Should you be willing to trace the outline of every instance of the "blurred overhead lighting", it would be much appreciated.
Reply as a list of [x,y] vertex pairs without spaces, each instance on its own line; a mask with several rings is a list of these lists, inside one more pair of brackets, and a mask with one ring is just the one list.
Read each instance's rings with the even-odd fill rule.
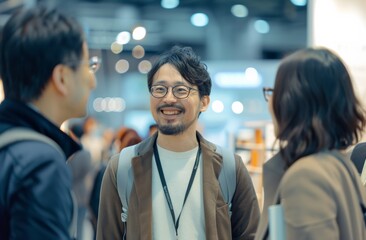
[[105,98],[96,98],[93,102],[93,109],[97,112],[120,112],[124,111],[126,106],[125,101],[123,98],[113,98],[107,97]]
[[209,21],[209,19],[207,15],[203,13],[196,13],[191,16],[191,21],[192,25],[196,26],[197,27],[203,27],[207,25]]
[[143,58],[145,54],[145,50],[144,49],[141,45],[139,45],[135,46],[132,50],[132,54],[134,58],[139,59]]
[[233,102],[231,107],[233,112],[236,114],[241,114],[243,112],[244,108],[243,104],[241,102],[237,101],[236,101],[234,102]]
[[137,27],[133,30],[132,35],[133,39],[136,40],[143,40],[141,39],[145,38],[146,34],[146,29],[144,27],[140,26],[138,27]]
[[125,31],[122,32],[121,32],[117,35],[116,42],[119,44],[125,44],[129,43],[129,42],[131,38],[131,34],[129,32]]
[[255,88],[261,85],[262,81],[261,77],[255,68],[250,67],[245,70],[245,72],[219,72],[214,75],[214,77],[215,83],[219,86],[223,88]]
[[161,6],[166,9],[172,9],[178,7],[179,3],[179,0],[162,0],[161,2]]
[[219,113],[223,112],[224,108],[224,106],[223,102],[219,100],[215,100],[212,104],[212,110],[217,113]]
[[307,0],[291,0],[292,4],[294,4],[296,6],[305,6],[307,4]]
[[138,69],[140,73],[145,74],[149,72],[151,70],[152,66],[151,62],[147,60],[145,60],[141,61],[138,65]]
[[118,61],[117,62],[115,66],[115,70],[119,73],[121,74],[127,72],[129,69],[129,62],[127,60],[123,59],[122,59]]
[[267,21],[263,20],[256,20],[254,24],[254,26],[255,30],[259,33],[264,34],[268,33],[270,29],[270,27]]
[[111,45],[111,50],[114,54],[118,54],[122,52],[123,48],[123,45],[120,44],[116,42],[113,42]]
[[231,9],[231,13],[236,17],[240,18],[244,18],[244,17],[248,16],[248,11],[247,7],[243,6],[245,5],[239,4],[235,4],[237,5],[233,5]]

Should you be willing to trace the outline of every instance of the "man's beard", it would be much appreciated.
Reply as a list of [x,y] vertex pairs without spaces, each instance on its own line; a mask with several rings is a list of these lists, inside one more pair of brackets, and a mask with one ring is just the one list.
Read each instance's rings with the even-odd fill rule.
[[169,124],[163,125],[158,123],[158,128],[161,133],[167,135],[177,135],[181,134],[185,131],[191,126],[195,123],[195,119],[192,120],[192,121],[187,124],[183,124],[181,123],[177,125],[173,125]]
[[186,126],[182,125],[184,124],[180,124],[176,126],[168,125],[162,125],[164,126],[158,125],[158,127],[159,131],[163,134],[168,135],[178,135],[182,133],[186,130]]

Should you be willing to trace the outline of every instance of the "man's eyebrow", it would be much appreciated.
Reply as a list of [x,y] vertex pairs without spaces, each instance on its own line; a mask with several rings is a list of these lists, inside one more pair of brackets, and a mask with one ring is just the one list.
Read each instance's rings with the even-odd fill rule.
[[[190,86],[190,84],[188,83],[186,83],[180,80],[178,80],[170,84],[169,85],[175,86],[180,85]],[[168,85],[168,84],[168,81],[164,80],[158,80],[156,81],[155,81],[153,85]]]

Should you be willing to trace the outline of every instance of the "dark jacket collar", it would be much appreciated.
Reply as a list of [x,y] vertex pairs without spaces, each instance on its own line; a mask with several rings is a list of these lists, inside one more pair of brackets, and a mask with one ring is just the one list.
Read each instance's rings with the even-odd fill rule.
[[0,133],[1,133],[11,128],[18,127],[22,127],[29,128],[42,134],[54,140],[61,148],[64,152],[67,158],[77,151],[81,149],[81,146],[73,140],[65,133],[40,113],[36,111],[23,102],[6,99],[0,104]]

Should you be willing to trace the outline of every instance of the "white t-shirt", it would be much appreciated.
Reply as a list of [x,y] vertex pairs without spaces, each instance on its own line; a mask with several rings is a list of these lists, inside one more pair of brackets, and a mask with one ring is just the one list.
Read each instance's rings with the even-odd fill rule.
[[[202,179],[202,158],[200,160],[196,174],[189,194],[182,211],[184,198],[192,172],[196,158],[198,147],[186,152],[173,152],[162,148],[158,146],[158,151],[160,160],[174,210],[176,221],[181,211],[178,232],[179,240],[206,239],[205,232],[205,224],[203,198]],[[152,167],[152,211],[153,219],[152,228],[154,240],[170,240],[176,238],[175,228],[169,208],[165,197],[156,163],[154,157]]]

